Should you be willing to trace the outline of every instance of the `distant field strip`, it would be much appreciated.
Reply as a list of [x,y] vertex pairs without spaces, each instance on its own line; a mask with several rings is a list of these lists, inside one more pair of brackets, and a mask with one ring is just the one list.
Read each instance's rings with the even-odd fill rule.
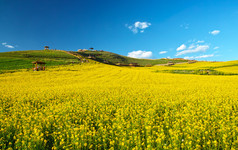
[[238,65],[238,61],[229,61],[227,62],[198,62],[190,64],[186,63],[177,64],[172,66],[158,66],[152,67],[157,70],[155,71],[158,72],[174,73],[181,74],[188,74],[207,75],[238,75],[237,67]]

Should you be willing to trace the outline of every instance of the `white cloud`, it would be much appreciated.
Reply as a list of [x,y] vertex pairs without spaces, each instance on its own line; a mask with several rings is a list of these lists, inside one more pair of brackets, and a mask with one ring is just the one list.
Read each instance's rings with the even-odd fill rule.
[[150,51],[145,51],[140,50],[136,51],[133,51],[128,53],[128,57],[137,58],[150,58],[152,56],[152,52]]
[[184,44],[183,44],[176,49],[178,51],[186,49],[186,45]]
[[16,48],[14,46],[10,45],[9,45],[5,42],[1,44],[8,48]]
[[149,27],[151,24],[152,23],[145,22],[141,22],[137,21],[139,22],[135,22],[134,26],[137,28],[141,29],[145,29]]
[[209,33],[209,34],[216,35],[220,33],[220,30],[214,30],[210,32]]
[[203,52],[205,52],[208,48],[209,50],[209,45],[197,45],[191,49],[184,50],[180,52],[177,52],[176,56],[182,55],[190,53]]
[[214,55],[215,54],[212,54],[208,55],[194,56],[189,57],[187,56],[183,58],[185,59],[197,59],[204,58],[213,57]]
[[136,22],[132,25],[128,26],[126,23],[126,27],[128,27],[132,32],[136,34],[136,33],[140,32],[141,33],[145,32],[143,31],[150,26],[151,26],[151,23],[147,22],[140,22],[138,21]]
[[160,51],[159,54],[163,54],[167,53],[167,51]]
[[216,50],[214,49],[219,49],[219,47],[217,46],[212,49]]
[[199,40],[195,43],[204,43],[206,41],[202,40]]
[[134,28],[131,28],[131,31],[136,34],[137,32],[138,34],[138,29]]
[[188,47],[188,49],[192,49],[196,46],[193,44],[192,44]]
[[5,45],[5,47],[10,48],[16,48],[14,46],[10,45]]

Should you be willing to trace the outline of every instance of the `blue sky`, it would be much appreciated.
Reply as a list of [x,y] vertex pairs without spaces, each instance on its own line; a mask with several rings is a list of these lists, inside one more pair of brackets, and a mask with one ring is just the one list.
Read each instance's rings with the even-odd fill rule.
[[37,50],[42,49],[46,45],[53,49],[74,50],[92,47],[99,50],[105,50],[127,56],[139,58],[149,58],[153,59],[169,57],[172,58],[182,58],[218,61],[237,60],[238,52],[238,1],[236,0],[142,0],[119,0],[117,1],[109,0],[13,0],[0,0],[0,52],[14,51],[19,50]]

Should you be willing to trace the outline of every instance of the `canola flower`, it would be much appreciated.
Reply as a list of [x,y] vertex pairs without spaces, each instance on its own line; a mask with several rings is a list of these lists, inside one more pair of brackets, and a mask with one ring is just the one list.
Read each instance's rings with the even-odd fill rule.
[[[169,67],[131,68],[89,63],[89,64],[56,67],[44,72],[34,72],[30,71],[0,74],[0,148],[3,149],[238,149],[238,76],[204,76],[184,74],[156,73],[155,71],[159,68],[165,69]],[[173,67],[188,68],[204,66],[198,62],[197,64],[181,64]],[[210,64],[216,67],[223,64]]]
[[229,66],[231,67],[227,66],[229,67],[224,67],[216,69],[218,71],[224,72],[226,74],[233,73],[238,74],[238,66]]

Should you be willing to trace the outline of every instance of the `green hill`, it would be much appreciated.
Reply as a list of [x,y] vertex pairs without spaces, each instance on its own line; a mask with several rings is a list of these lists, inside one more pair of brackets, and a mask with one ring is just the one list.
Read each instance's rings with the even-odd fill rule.
[[32,61],[40,60],[46,62],[46,67],[51,66],[60,65],[69,64],[73,62],[79,62],[78,58],[64,52],[65,51],[47,50],[28,50],[26,51],[18,51],[6,52],[0,53],[0,73],[7,72],[10,70],[25,69],[31,69],[32,67]]
[[128,65],[131,63],[136,63],[141,66],[152,65],[161,64],[165,64],[169,62],[177,63],[180,62],[187,62],[187,60],[182,60],[164,59],[140,59],[132,58],[124,56],[109,52],[105,51],[85,51],[83,52],[72,52],[70,53],[77,54],[78,54],[87,58],[90,56],[95,58],[94,59],[94,60],[102,63],[106,63],[110,64],[115,65],[119,63],[121,64]]
[[174,63],[182,62],[186,62],[188,60],[183,60],[161,59],[154,59],[156,60],[148,59],[137,59],[124,56],[109,52],[103,51],[90,51],[80,52],[57,50],[29,50],[25,51],[20,51],[4,52],[0,53],[0,73],[9,72],[15,71],[19,69],[26,69],[31,70],[32,68],[32,61],[40,60],[45,62],[47,67],[59,65],[64,65],[74,63],[80,63],[82,58],[84,59],[88,59],[89,55],[93,60],[98,62],[105,63],[113,65],[117,65],[119,63],[123,65],[128,65],[131,63],[136,63],[140,66],[150,66],[158,64],[165,64],[171,61]]

